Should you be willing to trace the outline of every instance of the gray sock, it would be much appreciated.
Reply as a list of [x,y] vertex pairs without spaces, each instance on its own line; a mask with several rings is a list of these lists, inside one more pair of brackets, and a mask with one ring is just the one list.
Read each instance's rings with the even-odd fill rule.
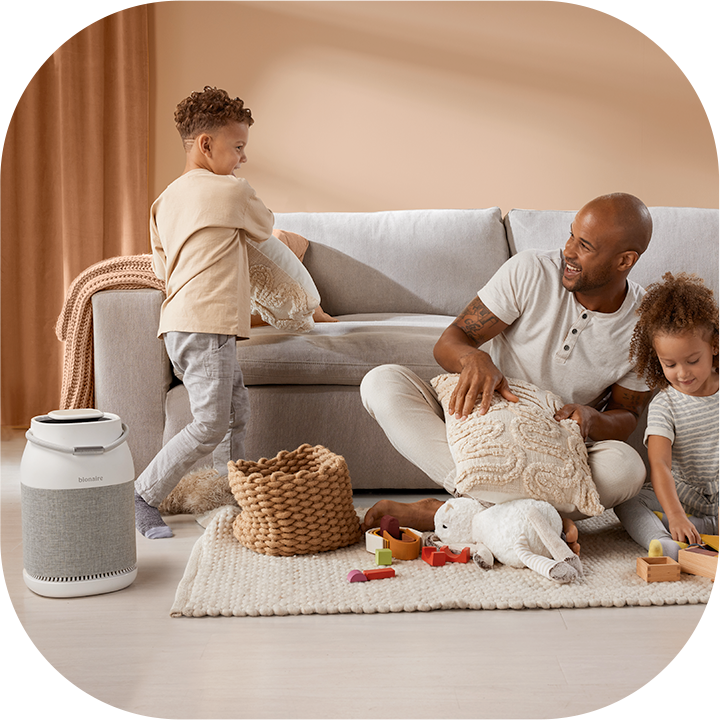
[[164,522],[158,509],[149,505],[136,491],[135,493],[135,511],[136,527],[139,532],[149,539],[167,538],[173,536],[172,530]]

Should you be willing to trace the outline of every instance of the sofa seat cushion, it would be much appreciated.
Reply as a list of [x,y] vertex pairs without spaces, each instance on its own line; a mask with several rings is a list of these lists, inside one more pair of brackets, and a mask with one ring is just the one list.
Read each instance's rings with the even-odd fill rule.
[[252,328],[251,338],[237,343],[238,359],[242,368],[246,385],[288,384],[359,385],[366,372],[379,365],[393,363],[405,365],[427,381],[442,371],[433,358],[433,348],[442,331],[449,326],[455,318],[451,316],[418,314],[385,314],[341,315],[336,323],[318,323],[312,331],[301,335],[283,332],[273,327]]

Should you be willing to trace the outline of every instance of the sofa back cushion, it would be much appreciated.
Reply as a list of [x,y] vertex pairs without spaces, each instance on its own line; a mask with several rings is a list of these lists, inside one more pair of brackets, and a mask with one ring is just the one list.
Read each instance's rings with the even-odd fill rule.
[[[717,209],[670,207],[651,207],[650,211],[653,221],[653,233],[650,245],[631,272],[629,277],[644,287],[653,282],[660,281],[665,271],[696,273],[718,295],[718,224],[719,214]],[[563,248],[568,238],[570,225],[575,217],[576,211],[539,211],[514,209],[504,218],[511,254],[530,248],[546,249]]]
[[363,313],[434,313],[455,316],[466,306],[499,266],[509,258],[509,252],[500,208],[465,210],[413,210],[364,213],[276,213],[274,227],[300,234],[311,242],[303,260],[320,293],[323,310],[332,315]]

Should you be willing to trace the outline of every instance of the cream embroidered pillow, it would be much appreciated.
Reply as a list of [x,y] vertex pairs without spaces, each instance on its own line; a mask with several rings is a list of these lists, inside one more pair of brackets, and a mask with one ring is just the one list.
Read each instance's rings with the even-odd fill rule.
[[261,243],[247,240],[251,295],[251,312],[260,316],[266,322],[281,330],[304,332],[311,330],[314,326],[313,313],[320,303],[319,293],[308,271],[292,250],[279,239],[273,235]]
[[508,402],[496,393],[488,411],[483,417],[475,410],[462,422],[448,415],[448,403],[459,378],[458,374],[445,374],[431,380],[445,412],[448,440],[457,470],[456,488],[459,493],[496,503],[521,498],[545,500],[561,512],[571,512],[576,509],[588,516],[600,515],[604,510],[591,476],[586,447],[576,422],[571,420],[556,421],[553,414],[563,406],[561,399],[552,393],[518,380],[508,380],[513,393],[520,399],[518,403]]

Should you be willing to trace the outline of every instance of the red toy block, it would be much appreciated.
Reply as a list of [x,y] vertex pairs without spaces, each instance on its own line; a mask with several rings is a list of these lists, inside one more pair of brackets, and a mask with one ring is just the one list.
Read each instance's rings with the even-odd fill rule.
[[448,546],[442,546],[439,551],[443,553],[447,556],[447,562],[465,563],[469,562],[470,558],[470,548],[468,547],[464,548],[460,553],[453,553],[450,551]]
[[362,571],[356,569],[349,571],[347,578],[348,582],[366,582],[368,579]]
[[401,534],[399,521],[393,516],[389,515],[385,515],[381,518],[380,525],[380,535],[383,536],[385,531],[390,535],[397,540],[401,539]]
[[422,559],[430,565],[433,566],[440,566],[445,565],[448,560],[447,555],[443,552],[432,546],[426,546],[422,548],[421,555]]
[[363,571],[365,576],[367,580],[371,580],[387,578],[396,576],[395,570],[391,567],[385,567],[387,568],[370,569]]
[[432,566],[444,566],[447,562],[466,563],[470,560],[470,548],[466,547],[459,553],[454,553],[450,551],[448,546],[443,546],[438,549],[432,546],[427,546],[422,548],[422,559]]

